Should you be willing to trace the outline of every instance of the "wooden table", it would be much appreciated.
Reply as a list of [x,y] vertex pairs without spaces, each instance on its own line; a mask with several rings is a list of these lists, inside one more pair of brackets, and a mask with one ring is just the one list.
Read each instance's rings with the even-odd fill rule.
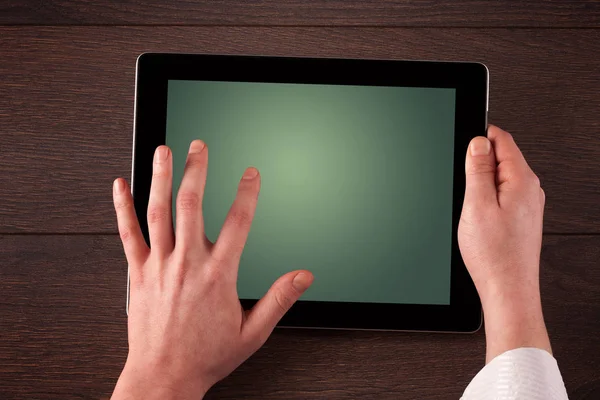
[[[0,399],[97,399],[109,397],[127,354],[125,302],[126,265],[117,233],[111,200],[111,182],[116,176],[130,177],[135,59],[140,52],[152,51],[282,55],[476,60],[486,62],[491,72],[490,121],[512,132],[539,177],[547,195],[541,275],[544,310],[553,346],[571,399],[600,399],[600,3],[596,1],[508,1],[448,0],[432,1],[317,0],[125,1],[3,0],[0,7]],[[258,353],[208,394],[209,399],[457,399],[484,362],[484,335],[426,334],[278,330]]]

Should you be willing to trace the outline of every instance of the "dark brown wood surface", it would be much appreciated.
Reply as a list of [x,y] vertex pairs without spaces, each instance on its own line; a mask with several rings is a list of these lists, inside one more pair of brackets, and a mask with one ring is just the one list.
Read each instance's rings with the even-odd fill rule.
[[[541,279],[545,315],[554,348],[571,400],[600,399],[600,142],[600,2],[593,0],[542,1],[424,0],[400,1],[351,0],[175,1],[8,0],[0,3],[0,326],[0,399],[108,399],[127,355],[125,300],[126,266],[118,236],[111,201],[111,180],[130,176],[135,62],[138,53],[152,51],[416,59],[478,60],[487,64],[491,74],[490,121],[512,132],[541,181],[547,195]],[[457,399],[484,362],[485,338],[482,331],[472,335],[298,330],[277,330],[262,350],[209,392],[208,399]]]
[[[125,299],[126,265],[118,237],[114,235],[2,235],[0,239],[0,290],[1,330],[0,351],[0,399],[99,399],[110,395],[127,354]],[[208,399],[458,399],[467,384],[483,365],[485,349],[483,330],[475,334],[423,334],[279,329],[259,352],[229,377],[212,389]],[[600,268],[600,236],[545,236],[542,254],[541,283],[545,314],[555,354],[572,400],[592,400],[588,393],[599,393],[598,354],[600,347]]]
[[253,1],[231,0],[209,1],[180,0],[174,1],[153,0],[149,1],[131,0],[112,1],[76,0],[5,0],[0,7],[0,24],[31,24],[54,25],[66,24],[127,25],[264,25],[328,26],[332,25],[377,26],[447,26],[494,27],[518,26],[523,27],[596,27],[600,26],[600,3],[595,0],[548,1],[544,0],[525,0],[521,1],[501,0],[412,0],[408,1],[388,0],[366,0],[358,1],[336,0],[271,0]]
[[0,232],[116,233],[111,198],[111,182],[118,176],[130,177],[135,63],[137,55],[145,51],[276,54],[282,55],[482,60],[490,68],[490,121],[512,132],[539,177],[548,197],[545,231],[551,233],[600,233],[600,149],[598,113],[600,109],[600,30],[470,29],[278,28],[102,27],[0,27],[2,46],[0,109],[3,146],[12,150],[9,157],[1,157],[0,196]]

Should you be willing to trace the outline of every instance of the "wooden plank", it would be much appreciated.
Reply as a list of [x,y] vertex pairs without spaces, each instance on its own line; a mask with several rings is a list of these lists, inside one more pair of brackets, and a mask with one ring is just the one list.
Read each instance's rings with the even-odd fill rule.
[[600,233],[600,163],[599,119],[600,94],[600,30],[470,29],[298,28],[87,27],[0,27],[0,51],[3,55],[0,71],[0,126],[3,154],[0,160],[0,233],[23,232],[116,233],[111,197],[111,181],[118,176],[130,177],[135,61],[138,54],[147,51],[383,58],[473,60],[485,62],[491,71],[490,121],[512,132],[542,182],[547,195],[546,233]]
[[[0,398],[71,399],[91,399],[108,398],[127,356],[127,337],[125,309],[126,267],[117,235],[2,235],[0,239],[0,294],[0,332]],[[210,392],[209,399],[347,399],[366,398],[389,399],[457,399],[484,362],[484,330],[472,335],[300,330],[278,330],[259,352]],[[600,352],[600,271],[597,267],[600,256],[600,236],[545,236],[542,254],[541,284],[545,315],[555,354],[572,400],[590,399],[586,395],[600,389],[597,356]]]
[[256,2],[237,0],[206,1],[180,0],[167,2],[156,0],[150,1],[128,0],[124,1],[58,0],[45,1],[35,0],[7,0],[0,7],[0,24],[83,25],[228,25],[365,26],[513,27],[598,27],[600,23],[600,4],[593,0],[550,1],[532,0],[515,2],[507,0],[488,1],[474,0],[443,1],[413,0],[409,1],[381,0],[267,0]]

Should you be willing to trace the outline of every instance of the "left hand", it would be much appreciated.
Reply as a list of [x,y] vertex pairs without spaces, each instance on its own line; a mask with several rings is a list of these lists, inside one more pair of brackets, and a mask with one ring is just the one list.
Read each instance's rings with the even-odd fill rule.
[[313,276],[309,271],[294,271],[281,276],[250,312],[242,309],[236,289],[238,266],[254,215],[260,187],[260,177],[256,168],[247,168],[240,182],[237,195],[218,238],[213,245],[206,237],[203,224],[202,201],[207,172],[208,150],[202,141],[196,140],[191,143],[184,174],[177,198],[177,225],[174,233],[171,213],[172,183],[172,156],[168,147],[160,146],[156,149],[148,208],[148,224],[151,249],[146,245],[137,220],[130,192],[124,180],[116,179],[114,187],[114,199],[119,231],[130,270],[130,296],[128,325],[129,351],[126,363],[111,399],[201,399],[211,386],[228,375],[263,345],[278,322],[312,282]]

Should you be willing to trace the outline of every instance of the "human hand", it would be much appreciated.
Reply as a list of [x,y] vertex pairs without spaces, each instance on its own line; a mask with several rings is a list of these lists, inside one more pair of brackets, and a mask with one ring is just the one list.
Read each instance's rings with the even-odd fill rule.
[[237,195],[216,242],[212,244],[204,234],[202,202],[207,173],[208,151],[203,142],[198,140],[191,143],[184,174],[177,198],[175,233],[171,214],[172,182],[172,155],[167,146],[159,146],[155,154],[148,210],[150,249],[142,236],[133,205],[132,197],[124,180],[116,179],[113,192],[119,232],[130,269],[130,298],[128,323],[129,351],[125,366],[115,388],[112,399],[201,399],[211,386],[228,375],[264,344],[277,323],[312,282],[313,276],[309,271],[294,271],[280,277],[250,311],[243,310],[236,289],[238,265],[253,219],[260,187],[260,177],[256,168],[247,168],[239,184]]
[[539,284],[539,270],[545,197],[538,178],[530,168],[510,134],[490,124],[488,131],[488,138],[478,137],[471,141],[466,158],[466,188],[462,213],[458,230],[458,236],[460,251],[482,301],[486,333],[487,349],[486,362],[490,361],[496,356],[510,349],[521,347],[537,347],[552,352],[542,314]]

